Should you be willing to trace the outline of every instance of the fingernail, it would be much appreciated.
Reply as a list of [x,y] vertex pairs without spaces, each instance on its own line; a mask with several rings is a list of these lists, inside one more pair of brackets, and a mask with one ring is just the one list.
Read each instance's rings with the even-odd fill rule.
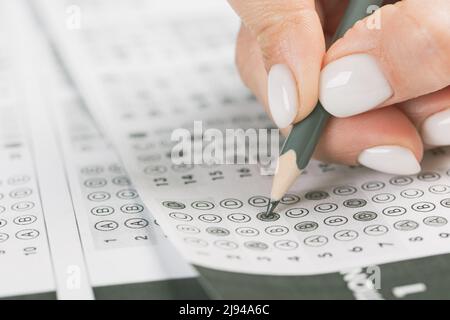
[[422,138],[425,143],[432,146],[445,146],[450,145],[450,107],[449,109],[439,112],[427,118],[424,122],[422,126]]
[[330,63],[321,71],[320,88],[320,100],[325,109],[331,114],[337,117],[346,117],[362,113],[374,108],[382,103],[392,96],[393,91],[390,85],[386,79],[375,58],[367,54],[354,54],[339,59]]
[[417,174],[422,169],[412,151],[404,147],[398,146],[391,146],[387,145],[385,146],[379,146],[370,148],[365,150],[359,155],[358,160],[359,163],[369,168],[382,172],[391,174],[406,175]]
[[298,107],[298,95],[296,81],[289,68],[286,65],[278,64],[271,67],[268,76],[268,99],[270,111],[275,124],[280,128],[286,128],[292,123],[297,113]]

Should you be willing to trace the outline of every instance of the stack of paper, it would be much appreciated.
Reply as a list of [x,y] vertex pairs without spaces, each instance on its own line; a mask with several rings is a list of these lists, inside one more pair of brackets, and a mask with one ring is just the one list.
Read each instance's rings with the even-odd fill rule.
[[424,171],[416,176],[388,176],[359,167],[346,167],[312,162],[301,180],[283,200],[275,215],[268,218],[261,214],[267,204],[271,178],[259,164],[174,164],[172,135],[181,129],[192,138],[213,129],[225,135],[226,129],[270,128],[271,123],[248,90],[242,86],[234,66],[234,44],[238,22],[224,1],[70,0],[37,0],[29,3],[5,0],[0,2],[0,93],[1,122],[0,267],[0,297],[32,295],[65,299],[80,298],[286,298],[345,298],[368,299],[431,298],[446,297],[450,283],[448,268],[450,261],[450,149],[439,149],[427,154],[423,164]]

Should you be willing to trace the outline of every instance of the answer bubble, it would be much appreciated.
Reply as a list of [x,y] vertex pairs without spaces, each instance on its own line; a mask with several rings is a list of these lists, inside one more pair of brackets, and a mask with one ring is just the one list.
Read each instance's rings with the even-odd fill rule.
[[183,173],[187,172],[193,169],[195,167],[191,164],[187,164],[181,163],[183,164],[173,164],[171,167],[174,172]]
[[252,196],[248,201],[248,202],[251,206],[258,207],[267,207],[268,203],[269,205],[270,200],[268,197],[262,196]]
[[225,199],[221,201],[220,201],[219,205],[224,208],[229,209],[237,209],[242,207],[243,206],[243,202],[237,199],[233,199],[229,198],[230,199]]
[[218,223],[223,220],[222,219],[220,216],[213,214],[202,214],[204,215],[200,215],[198,218],[200,221],[208,223]]
[[95,192],[88,194],[87,198],[92,201],[101,202],[101,201],[105,201],[109,199],[110,199],[111,195],[109,193],[105,192]]
[[191,207],[198,210],[210,210],[214,208],[215,206],[212,202],[208,201],[194,201],[193,203],[192,201]]
[[95,229],[99,230],[100,231],[106,231],[106,232],[115,230],[116,229],[120,226],[118,224],[116,221],[108,220],[103,220],[105,221],[100,221],[98,222],[94,225]]
[[394,228],[401,231],[409,231],[417,229],[419,226],[420,225],[416,222],[412,220],[401,220],[394,223]]
[[9,239],[9,235],[5,233],[0,233],[0,243],[2,243]]
[[372,225],[368,226],[363,229],[364,233],[371,236],[379,236],[384,234],[388,232],[388,227],[384,225],[376,224],[377,225]]
[[253,250],[262,251],[266,250],[270,247],[265,243],[260,241],[248,241],[244,243],[244,246],[249,249]]
[[32,189],[28,188],[17,188],[19,189],[15,189],[11,191],[10,191],[9,195],[10,197],[15,199],[28,197],[29,196],[32,194]]
[[357,190],[355,187],[351,186],[338,186],[333,189],[333,193],[340,196],[346,196],[351,195],[357,192]]
[[435,186],[430,186],[428,190],[432,193],[435,194],[445,194],[450,193],[450,186],[446,185],[433,185]]
[[151,166],[146,166],[143,170],[145,174],[153,176],[163,174],[167,172],[167,167],[163,165],[149,165]]
[[232,241],[226,240],[216,240],[215,242],[214,240],[214,245],[219,248],[225,250],[233,250],[238,248],[238,244]]
[[33,202],[27,201],[22,201],[24,202],[20,202],[14,203],[11,207],[11,209],[15,211],[24,211],[32,209],[35,205]]
[[80,172],[82,173],[80,174],[89,175],[100,174],[104,172],[104,168],[101,166],[88,166],[81,168]]
[[177,225],[176,227],[178,231],[189,234],[196,234],[201,232],[200,229],[194,226],[190,225]]
[[306,216],[309,212],[309,210],[305,208],[290,208],[292,209],[288,209],[285,213],[286,216],[292,218],[298,218]]
[[310,232],[315,230],[319,227],[318,223],[317,223],[313,221],[304,221],[299,223],[294,226],[294,229],[301,232]]
[[188,245],[196,247],[206,247],[209,245],[208,242],[202,239],[198,238],[190,237],[186,237],[188,238],[184,238],[184,243],[185,241]]
[[121,206],[120,209],[123,213],[132,214],[140,213],[140,212],[144,211],[144,206],[140,204],[134,203],[129,203],[131,204],[126,204]]
[[396,199],[395,195],[388,193],[380,193],[382,194],[377,194],[372,197],[372,201],[376,203],[388,203],[393,201]]
[[108,167],[108,171],[114,174],[123,174],[123,169],[121,165],[117,164],[112,164]]
[[227,236],[230,234],[229,230],[226,229],[222,227],[208,227],[207,229],[206,227],[206,232],[212,235],[217,236]]
[[342,216],[330,216],[324,219],[324,223],[329,226],[340,226],[345,224],[349,221],[348,220],[346,217]]
[[19,216],[15,218],[14,218],[13,222],[18,225],[28,225],[33,223],[37,221],[37,217],[33,215],[21,215],[23,216]]
[[262,221],[267,222],[272,222],[278,220],[280,217],[279,213],[273,212],[269,214],[266,214],[266,212],[261,212],[257,214],[257,218]]
[[299,245],[298,243],[292,240],[279,240],[275,242],[274,243],[274,247],[275,247],[282,250],[295,250]]
[[407,212],[406,208],[399,206],[389,206],[391,207],[387,207],[382,210],[382,213],[387,216],[399,216],[404,214]]
[[162,205],[167,208],[176,210],[180,210],[185,208],[186,207],[183,203],[175,201],[165,201],[161,203],[163,204]]
[[332,203],[321,203],[323,204],[319,204],[314,207],[314,210],[320,213],[327,213],[332,212],[336,210],[337,210],[338,206],[336,204]]
[[241,213],[232,213],[234,214],[230,214],[227,216],[228,220],[229,220],[236,223],[245,223],[250,221],[251,219],[251,217],[249,215]]
[[176,220],[185,221],[192,221],[193,219],[193,217],[187,214],[178,212],[171,212],[173,213],[169,213],[169,217],[170,217]]
[[117,176],[119,177],[115,177],[112,179],[112,183],[119,186],[127,186],[131,185],[131,182],[129,178],[125,176]]
[[349,200],[345,200],[343,203],[344,206],[350,208],[359,208],[365,206],[367,203],[367,201],[363,199],[347,199]]
[[148,220],[147,220],[143,218],[133,218],[126,220],[124,223],[125,226],[132,229],[139,229],[147,227],[149,224]]
[[357,232],[354,230],[340,230],[335,233],[333,237],[337,240],[342,241],[350,241],[355,240],[358,236],[358,232]]
[[18,231],[15,235],[17,237],[15,238],[22,240],[31,240],[37,238],[39,235],[40,234],[38,230],[34,229],[26,229]]
[[99,216],[104,216],[112,214],[115,211],[113,207],[107,206],[98,206],[100,207],[95,207],[91,209],[91,213],[94,215]]
[[443,207],[450,208],[450,198],[445,198],[447,199],[442,199],[440,202],[440,203]]
[[123,199],[134,199],[138,197],[138,194],[136,190],[132,189],[122,189],[124,190],[119,190],[116,194],[118,198]]
[[308,246],[316,247],[320,247],[323,246],[328,243],[328,239],[326,236],[318,235],[314,235],[316,236],[311,236],[304,239],[304,243]]
[[353,218],[358,221],[369,221],[373,220],[377,218],[377,214],[375,212],[369,211],[364,211],[360,212],[357,212],[357,213],[353,215]]
[[385,183],[380,181],[369,181],[371,182],[367,182],[362,185],[361,188],[366,191],[377,191],[382,189],[385,187]]
[[286,194],[281,198],[280,203],[284,204],[285,205],[292,205],[298,203],[300,201],[300,197],[296,195],[292,194]]
[[10,185],[19,185],[24,184],[30,181],[31,180],[30,176],[26,175],[15,175],[13,176],[12,176],[7,179],[7,183]]
[[236,233],[240,235],[241,236],[247,237],[251,237],[259,235],[259,231],[257,229],[249,227],[241,227],[236,229]]
[[103,187],[107,185],[107,180],[103,178],[90,178],[84,181],[84,185],[89,188],[98,188]]
[[270,226],[266,228],[265,227],[265,232],[270,235],[273,236],[279,236],[287,234],[289,231],[289,230],[286,226],[276,225],[274,226]]
[[446,218],[439,216],[430,216],[423,219],[424,224],[428,225],[429,226],[438,227],[446,225],[448,222]]
[[417,178],[422,181],[426,181],[428,182],[432,181],[436,181],[440,179],[441,176],[438,173],[429,171],[430,172],[423,172],[417,175]]
[[318,190],[320,191],[312,191],[308,192],[305,194],[305,198],[309,200],[321,200],[325,199],[329,197],[329,195],[327,192]]
[[413,181],[414,180],[410,177],[406,176],[397,176],[395,177],[394,177],[389,180],[390,184],[397,186],[403,186],[411,184]]
[[422,190],[418,189],[406,189],[402,191],[401,191],[400,195],[405,198],[410,199],[418,198],[424,195],[424,193]]
[[433,203],[429,202],[418,202],[411,205],[411,207],[414,211],[421,212],[429,212],[434,210],[436,206]]

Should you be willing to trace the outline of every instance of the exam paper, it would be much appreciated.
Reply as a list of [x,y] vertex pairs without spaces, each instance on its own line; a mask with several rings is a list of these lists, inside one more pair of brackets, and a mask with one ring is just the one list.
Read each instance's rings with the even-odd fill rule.
[[145,299],[197,299],[207,297],[196,279],[197,273],[180,257],[143,204],[110,144],[99,133],[73,87],[56,61],[48,45],[23,1],[1,1],[0,5],[1,21],[1,68],[0,89],[1,129],[0,242],[0,298],[16,297],[57,299]]
[[32,54],[27,49],[29,37],[26,33],[31,27],[30,18],[22,1],[1,1],[1,69],[1,136],[1,158],[0,235],[0,297],[19,296],[29,296],[35,298],[57,298],[65,299],[92,298],[92,292],[87,275],[81,245],[79,241],[70,195],[65,178],[63,166],[49,120],[41,111],[43,106],[41,96],[31,73],[31,61],[26,58],[26,54]]
[[[86,1],[69,1],[81,10],[85,19],[78,29],[62,27],[67,17],[64,9],[70,2],[41,0],[39,10],[68,68],[102,131],[110,137],[142,199],[180,253],[192,264],[205,268],[242,273],[272,275],[311,275],[329,273],[352,268],[449,253],[450,229],[448,218],[450,207],[450,154],[448,149],[434,150],[426,155],[421,173],[415,176],[390,176],[359,167],[346,167],[312,162],[272,216],[268,219],[262,214],[267,204],[271,180],[258,165],[175,165],[170,156],[174,143],[170,138],[174,129],[183,128],[193,131],[195,121],[202,120],[203,128],[267,128],[270,123],[255,100],[240,82],[233,65],[233,45],[238,24],[224,4],[218,2],[205,13],[201,10],[184,15],[182,9],[167,15],[152,12],[150,3],[137,2],[121,9],[121,15],[113,17]],[[96,1],[114,12],[116,3]],[[138,14],[132,9],[142,5]]]
[[[162,232],[154,219],[140,199],[112,146],[98,131],[76,92],[57,65],[50,64],[44,77],[47,81],[43,89],[47,89],[48,105],[52,107],[48,111],[55,121],[64,159],[74,207],[92,287],[99,287],[175,279],[196,278],[196,272],[182,259]],[[49,84],[49,79],[55,82]]]

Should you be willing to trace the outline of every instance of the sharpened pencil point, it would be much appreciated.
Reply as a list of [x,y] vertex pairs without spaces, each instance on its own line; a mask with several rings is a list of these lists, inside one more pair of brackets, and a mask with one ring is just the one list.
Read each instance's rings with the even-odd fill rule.
[[275,209],[279,203],[281,201],[277,200],[279,201],[270,201],[267,207],[267,209],[265,215],[266,217],[272,215]]

